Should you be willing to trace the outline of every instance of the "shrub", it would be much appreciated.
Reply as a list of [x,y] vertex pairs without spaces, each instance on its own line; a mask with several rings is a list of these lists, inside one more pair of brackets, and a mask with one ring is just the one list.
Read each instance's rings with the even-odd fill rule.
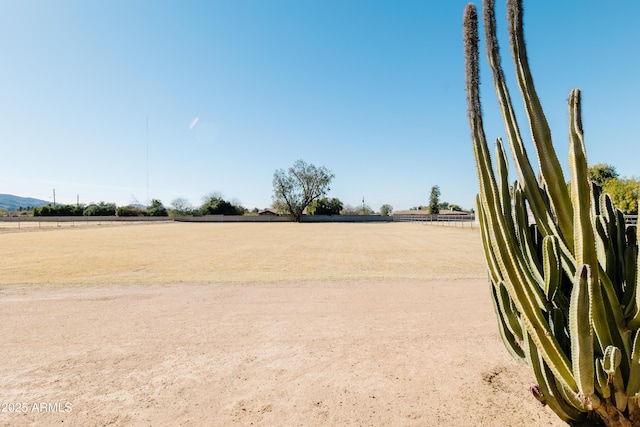
[[116,212],[116,207],[115,203],[100,202],[100,203],[87,206],[84,210],[83,213],[84,216],[115,216]]

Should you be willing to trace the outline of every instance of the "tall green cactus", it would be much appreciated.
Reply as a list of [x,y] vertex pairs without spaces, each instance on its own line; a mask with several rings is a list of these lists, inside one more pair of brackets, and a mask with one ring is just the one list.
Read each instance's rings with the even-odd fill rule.
[[474,4],[469,4],[465,10],[464,27],[468,113],[480,188],[477,203],[484,247],[500,334],[511,355],[532,369],[538,383],[532,390],[535,397],[548,406],[563,420],[573,425],[640,426],[640,294],[637,290],[640,286],[637,227],[627,227],[621,212],[614,207],[609,196],[588,180],[581,117],[580,90],[572,90],[569,97],[569,148],[570,185],[568,189],[551,140],[551,133],[537,95],[529,67],[523,33],[521,0],[507,0],[508,30],[518,84],[522,95],[538,163],[538,175],[534,170],[526,151],[502,69],[497,39],[493,0],[485,0],[483,8],[486,48],[510,149],[518,177],[514,184],[509,184],[506,152],[501,139],[496,141],[495,173],[483,127],[479,90],[478,16]]

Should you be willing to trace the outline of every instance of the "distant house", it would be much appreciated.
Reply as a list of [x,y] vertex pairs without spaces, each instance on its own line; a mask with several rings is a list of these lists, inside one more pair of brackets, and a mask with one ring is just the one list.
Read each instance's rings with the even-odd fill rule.
[[[430,215],[428,210],[399,210],[393,212],[393,215]],[[462,211],[444,210],[440,210],[439,215],[446,215],[453,216],[451,215],[465,216],[469,216],[472,214],[469,212]]]
[[258,215],[263,216],[277,216],[279,215],[276,210],[271,208],[267,208],[258,212]]

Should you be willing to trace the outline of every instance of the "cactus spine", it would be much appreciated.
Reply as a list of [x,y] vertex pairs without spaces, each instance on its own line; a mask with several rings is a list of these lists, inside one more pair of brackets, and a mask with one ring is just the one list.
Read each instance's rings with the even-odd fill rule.
[[[480,189],[477,202],[483,242],[500,334],[509,352],[515,359],[531,368],[538,383],[533,394],[569,424],[586,423],[598,420],[610,427],[640,426],[640,291],[640,261],[638,257],[638,231],[636,227],[626,227],[621,212],[615,209],[610,198],[588,180],[586,155],[582,127],[580,90],[574,88],[569,95],[569,144],[570,190],[567,186],[554,149],[548,124],[538,98],[528,62],[523,32],[521,0],[507,0],[510,45],[520,91],[523,97],[540,173],[537,178],[524,146],[501,65],[493,0],[485,0],[483,8],[486,48],[510,149],[518,179],[510,187],[506,151],[501,139],[496,141],[495,173],[483,127],[479,90],[478,14],[474,5],[470,4],[465,8],[464,29],[468,114]],[[529,225],[530,214],[535,221]]]

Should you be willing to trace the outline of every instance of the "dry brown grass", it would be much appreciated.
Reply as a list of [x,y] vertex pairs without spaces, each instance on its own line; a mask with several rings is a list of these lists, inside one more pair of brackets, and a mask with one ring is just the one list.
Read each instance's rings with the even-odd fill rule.
[[264,283],[329,280],[483,278],[486,274],[479,229],[439,227],[412,223],[369,224],[307,224],[285,223],[255,224],[196,224],[172,223],[121,227],[99,227],[2,234],[0,249],[3,264],[0,285],[17,284],[54,284],[59,285],[110,284],[229,283]]

